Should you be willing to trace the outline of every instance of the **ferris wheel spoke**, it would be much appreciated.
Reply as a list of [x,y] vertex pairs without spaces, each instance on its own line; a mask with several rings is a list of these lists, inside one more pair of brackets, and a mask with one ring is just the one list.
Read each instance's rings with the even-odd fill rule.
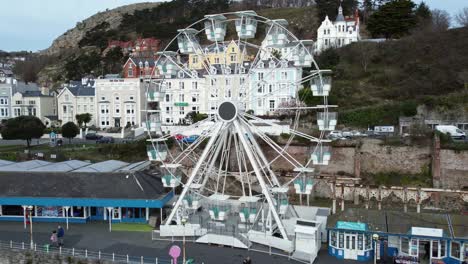
[[[271,139],[267,136],[264,133],[254,126],[250,126],[255,134],[271,147],[272,149],[280,155],[293,166],[296,168],[297,167],[302,167],[301,163],[299,162],[286,151],[282,151],[284,149],[279,146]],[[244,122],[246,122],[245,119]],[[272,163],[268,164],[269,165]]]
[[239,138],[249,159],[254,170],[258,181],[264,191],[263,193],[269,205],[270,211],[272,213],[278,228],[279,229],[283,239],[288,240],[288,237],[282,222],[274,205],[273,199],[271,196],[270,191],[265,182],[258,166],[254,160],[255,159],[252,153],[249,145],[242,130],[241,129],[238,121],[234,119],[233,124],[239,136]]
[[211,137],[208,142],[206,147],[203,151],[199,159],[191,173],[191,174],[186,183],[186,184],[183,189],[182,192],[178,198],[176,203],[173,208],[169,216],[166,221],[165,225],[170,225],[171,222],[181,204],[183,199],[189,190],[190,186],[197,175],[198,172],[203,163],[203,162],[216,139],[222,126],[219,123],[216,128],[215,128]]

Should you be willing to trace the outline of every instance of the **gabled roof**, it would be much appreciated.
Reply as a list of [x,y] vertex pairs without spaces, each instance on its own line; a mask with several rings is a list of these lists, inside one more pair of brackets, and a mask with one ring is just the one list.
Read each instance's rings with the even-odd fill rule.
[[75,96],[95,96],[95,88],[91,87],[77,86],[73,87],[68,87],[64,88],[67,89]]
[[23,97],[53,97],[49,95],[45,95],[40,91],[26,91],[21,93]]

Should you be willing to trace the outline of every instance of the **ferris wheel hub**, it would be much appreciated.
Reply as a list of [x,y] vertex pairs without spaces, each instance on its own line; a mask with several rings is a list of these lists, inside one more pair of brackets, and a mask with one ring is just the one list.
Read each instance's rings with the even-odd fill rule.
[[224,101],[226,102],[221,103],[218,108],[218,115],[221,120],[225,122],[230,122],[234,120],[237,116],[238,112],[237,106],[233,103],[228,101]]

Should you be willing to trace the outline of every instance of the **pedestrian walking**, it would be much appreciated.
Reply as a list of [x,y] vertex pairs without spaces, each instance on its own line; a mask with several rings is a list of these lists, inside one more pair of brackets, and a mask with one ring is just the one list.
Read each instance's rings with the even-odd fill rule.
[[63,228],[59,224],[58,229],[57,235],[58,239],[58,244],[59,246],[63,246],[64,244],[64,236],[65,232]]
[[53,246],[57,247],[58,239],[56,230],[53,230],[50,238],[51,244]]

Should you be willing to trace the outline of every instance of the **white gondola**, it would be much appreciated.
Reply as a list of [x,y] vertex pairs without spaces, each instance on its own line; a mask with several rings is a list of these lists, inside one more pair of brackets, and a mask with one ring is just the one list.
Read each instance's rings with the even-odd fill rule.
[[272,20],[267,22],[270,26],[270,28],[267,36],[266,37],[266,42],[267,46],[278,45],[284,45],[288,43],[288,36],[287,32],[285,28],[286,27],[288,26],[288,22],[284,19],[275,19],[277,20]]
[[332,82],[331,71],[326,71],[328,72],[324,72],[325,74],[321,73],[323,74],[317,76],[310,81],[311,83],[311,88],[313,96],[329,96],[329,93],[331,89]]
[[184,54],[191,54],[195,53],[198,46],[199,46],[199,42],[197,36],[196,38],[197,30],[190,28],[187,29],[181,29],[177,31],[180,33],[177,38],[178,43],[179,51]]
[[183,202],[185,208],[194,210],[198,210],[201,206],[200,196],[196,195],[192,193],[185,196]]
[[147,154],[150,161],[162,161],[166,160],[167,156],[167,152],[166,148],[162,146],[157,143],[153,143],[155,144],[155,147],[152,146],[154,145],[148,145],[147,148]]
[[239,38],[243,39],[247,39],[254,38],[256,33],[257,27],[257,21],[254,16],[258,15],[253,11],[243,11],[239,12],[236,12],[236,14],[239,18],[235,21],[236,30]]
[[295,180],[294,181],[294,187],[297,194],[305,194],[310,195],[312,191],[313,187],[313,181],[311,178],[305,177],[300,177]]
[[205,32],[208,40],[213,41],[224,41],[224,38],[226,34],[226,17],[222,15],[208,15],[204,17],[208,18],[207,19],[204,24],[205,28]]
[[317,115],[317,123],[320,131],[334,131],[337,124],[337,113],[335,112],[318,112]]
[[150,102],[160,102],[162,101],[164,96],[164,92],[158,91],[148,91],[146,95],[147,95],[147,101]]
[[227,215],[229,211],[229,207],[226,202],[229,198],[231,196],[217,193],[215,193],[209,197],[210,201],[209,208],[209,214],[211,219],[215,221],[225,221]]
[[162,125],[160,120],[155,118],[152,118],[147,120],[145,126],[145,130],[151,132],[159,132],[161,128],[161,124]]
[[329,146],[325,146],[319,145],[311,155],[312,163],[315,165],[328,165],[331,158],[331,152]]
[[178,67],[175,63],[177,54],[175,52],[169,51],[165,51],[163,52],[158,52],[157,55],[161,56],[156,65],[160,75],[164,75],[165,77],[170,78],[171,76],[175,76],[178,71]]
[[310,52],[312,48],[313,42],[312,40],[300,40],[297,44],[293,51],[292,59],[294,63],[294,66],[301,67],[311,67],[313,59],[313,58]]
[[164,188],[174,188],[180,185],[181,180],[181,176],[178,175],[166,174],[161,177],[162,184],[163,183]]
[[255,196],[243,196],[239,198],[239,202],[241,202],[241,204],[239,208],[239,216],[242,223],[254,223],[258,212],[257,205],[260,198]]

